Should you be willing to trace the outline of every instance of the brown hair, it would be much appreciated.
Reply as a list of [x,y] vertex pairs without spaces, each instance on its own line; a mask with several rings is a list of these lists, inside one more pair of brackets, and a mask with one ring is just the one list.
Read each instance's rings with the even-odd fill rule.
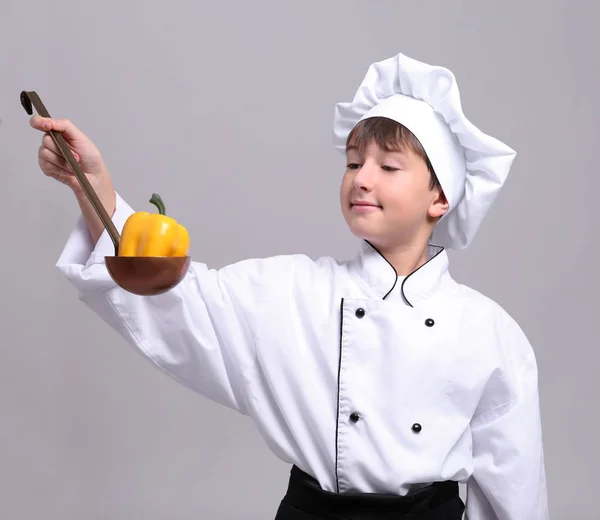
[[382,149],[389,152],[394,151],[404,151],[407,147],[425,161],[431,176],[430,183],[430,190],[440,186],[440,184],[433,167],[422,145],[415,135],[403,125],[393,120],[383,117],[368,118],[358,123],[349,134],[346,145],[347,147],[351,146],[356,148],[359,153],[363,153],[366,147],[373,141]]

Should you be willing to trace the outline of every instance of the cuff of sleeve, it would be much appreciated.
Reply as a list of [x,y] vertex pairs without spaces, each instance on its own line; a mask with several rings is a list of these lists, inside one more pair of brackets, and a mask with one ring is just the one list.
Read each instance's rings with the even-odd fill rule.
[[[79,217],[68,238],[56,266],[74,265],[87,266],[93,264],[104,263],[105,256],[113,256],[115,253],[114,245],[106,229],[102,233],[95,246],[93,245],[86,225],[82,216]],[[116,192],[116,205],[115,212],[111,219],[121,235],[126,219],[135,212],[120,195]]]

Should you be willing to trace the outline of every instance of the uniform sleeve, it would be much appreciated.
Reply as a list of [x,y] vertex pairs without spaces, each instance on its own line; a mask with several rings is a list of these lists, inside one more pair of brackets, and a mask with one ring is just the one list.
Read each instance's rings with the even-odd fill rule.
[[[114,247],[106,229],[94,248],[84,222],[81,216],[69,236],[57,263],[58,269],[76,288],[80,300],[139,353],[180,383],[211,400],[246,414],[246,378],[255,360],[256,334],[256,317],[260,316],[262,303],[261,286],[271,274],[270,268],[277,259],[247,260],[217,270],[208,268],[204,263],[192,262],[184,280],[177,286],[166,293],[154,296],[139,296],[126,292],[114,283],[105,266],[104,257],[114,255]],[[134,211],[117,193],[117,207],[112,219],[120,232],[127,218]]]
[[473,475],[467,483],[466,520],[548,520],[547,492],[539,398],[537,365],[533,350],[521,329],[509,316],[503,314],[496,333],[501,362],[489,379],[477,411],[471,425],[473,448]]

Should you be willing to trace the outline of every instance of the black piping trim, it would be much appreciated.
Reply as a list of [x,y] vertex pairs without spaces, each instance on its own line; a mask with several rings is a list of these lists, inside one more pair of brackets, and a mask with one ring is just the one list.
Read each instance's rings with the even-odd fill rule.
[[413,271],[413,272],[406,276],[401,285],[401,292],[403,297],[406,302],[410,307],[414,307],[406,297],[404,291],[404,285],[410,276],[411,276],[415,273],[434,259],[445,250],[445,248],[441,246],[430,245],[433,247],[440,247],[440,251],[437,253],[430,259],[418,268]]
[[[446,249],[442,246],[437,246],[433,244],[428,244],[428,247],[435,247],[441,249],[435,255],[418,268],[405,277],[401,285],[401,292],[402,296],[405,301],[410,307],[414,307],[410,301],[407,298],[404,291],[404,285],[410,276],[411,276],[434,259]],[[372,245],[369,241],[365,240],[392,268],[396,275],[396,279],[393,286],[383,298],[384,300],[394,289],[396,285],[398,279],[398,275],[396,270],[394,267],[376,247]]]
[[339,351],[338,374],[338,382],[337,405],[336,428],[336,436],[335,434],[336,442],[335,472],[336,478],[336,489],[339,494],[339,485],[338,462],[338,453],[339,449],[338,444],[339,431],[340,411],[340,392],[341,372],[342,352],[343,330],[343,313],[344,299],[342,297],[340,307],[340,334]]
[[396,277],[393,285],[391,289],[383,297],[384,300],[392,293],[397,283],[398,279],[398,274],[395,268],[385,257],[376,247],[367,240],[364,241],[377,252],[390,266],[393,270],[395,274]]

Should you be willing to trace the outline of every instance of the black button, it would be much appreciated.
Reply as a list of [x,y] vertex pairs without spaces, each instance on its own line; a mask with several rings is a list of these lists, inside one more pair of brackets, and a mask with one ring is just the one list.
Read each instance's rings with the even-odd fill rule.
[[360,308],[358,308],[355,314],[359,319],[364,317],[365,316],[365,312],[364,309]]
[[417,423],[414,423],[412,427],[412,431],[416,433],[419,433],[422,429],[421,425]]
[[429,318],[425,321],[425,325],[428,327],[433,327],[434,323],[435,323],[433,319]]
[[350,420],[354,423],[358,422],[360,418],[359,414],[355,412],[350,415]]

